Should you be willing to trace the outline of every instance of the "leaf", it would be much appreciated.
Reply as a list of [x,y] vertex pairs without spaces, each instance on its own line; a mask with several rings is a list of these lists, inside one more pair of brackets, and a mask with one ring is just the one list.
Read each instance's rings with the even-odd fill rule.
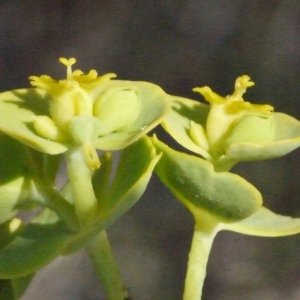
[[8,279],[20,277],[33,273],[37,270],[46,265],[59,255],[60,252],[63,247],[74,235],[70,233],[62,222],[58,220],[57,216],[49,210],[45,209],[35,220],[25,227],[24,231],[11,242],[0,250],[0,279]]
[[112,170],[112,156],[110,152],[106,152],[100,157],[101,167],[97,169],[93,175],[92,180],[94,192],[98,201],[99,206],[103,205],[101,204],[104,198],[108,192],[110,177]]
[[75,237],[71,243],[62,251],[62,254],[66,255],[74,252],[82,248],[89,239],[103,230],[107,228],[117,220],[133,206],[140,198],[144,192],[152,175],[153,170],[161,155],[157,155],[149,137],[145,136],[122,151],[117,171],[112,184],[107,194],[102,196],[99,215],[94,224],[92,224],[88,227],[83,229],[81,233]]
[[23,230],[25,225],[24,224],[20,219],[16,218],[12,218],[1,224],[0,225],[0,249],[4,248],[4,247],[8,244],[16,237],[21,234],[22,230]]
[[18,212],[18,207],[24,204],[26,200],[30,200],[32,188],[32,184],[31,178],[33,174],[31,156],[28,148],[17,141],[7,136],[0,133],[0,145],[1,143],[0,152],[0,224],[8,220]]
[[0,299],[3,300],[15,300],[15,299],[13,291],[11,284],[11,280],[1,280],[0,278]]
[[243,219],[254,213],[262,205],[262,199],[261,195],[257,189],[245,180],[239,176],[228,172],[215,172],[212,164],[200,158],[176,151],[170,148],[153,136],[153,142],[158,151],[162,152],[163,156],[156,166],[155,170],[162,181],[180,201],[184,204],[194,213],[195,208],[201,208],[217,218],[226,222],[231,222]]
[[18,140],[26,145],[44,153],[53,154],[58,154],[66,151],[67,147],[62,144],[44,139],[37,135],[33,127],[33,122],[35,117],[41,115],[48,115],[48,109],[49,96],[42,91],[34,88],[24,89],[5,92],[0,94],[0,131]]
[[30,274],[23,277],[19,277],[14,279],[4,279],[0,280],[0,299],[3,300],[16,300],[20,298],[26,290],[31,281],[32,278],[34,274]]
[[264,207],[260,207],[258,210],[249,217],[241,221],[229,224],[222,224],[220,228],[224,230],[228,230],[233,231],[244,234],[257,236],[272,237],[276,237],[297,234],[295,233],[300,233],[300,218],[293,218],[286,216],[279,215],[272,212],[268,209]]

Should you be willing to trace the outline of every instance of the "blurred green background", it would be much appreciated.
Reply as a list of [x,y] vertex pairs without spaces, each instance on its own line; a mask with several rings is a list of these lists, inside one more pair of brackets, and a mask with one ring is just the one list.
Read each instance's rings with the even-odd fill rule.
[[[0,2],[0,91],[29,86],[28,76],[45,74],[61,78],[65,77],[65,68],[57,62],[59,57],[77,57],[76,67],[86,72],[94,68],[101,74],[116,72],[119,79],[150,81],[160,85],[166,92],[201,100],[200,96],[191,92],[192,87],[208,85],[222,95],[231,94],[236,76],[248,74],[256,84],[245,96],[251,102],[272,104],[276,109],[300,119],[299,84],[300,56],[300,2],[295,0],[268,1],[224,0],[174,0],[158,1],[144,0],[58,1],[17,0]],[[122,272],[134,300],[181,300],[187,258],[193,227],[193,219],[154,176],[145,195],[137,205],[108,231]],[[203,300],[295,300],[300,299],[300,236],[271,239],[245,236],[223,231],[216,239],[209,263]],[[74,256],[58,259],[38,274],[22,300],[89,300],[104,299],[101,289],[84,252]],[[270,161],[240,164],[233,171],[242,175],[255,185],[263,194],[266,206],[278,213],[300,217],[300,194],[298,173],[300,167],[299,150],[286,157]]]

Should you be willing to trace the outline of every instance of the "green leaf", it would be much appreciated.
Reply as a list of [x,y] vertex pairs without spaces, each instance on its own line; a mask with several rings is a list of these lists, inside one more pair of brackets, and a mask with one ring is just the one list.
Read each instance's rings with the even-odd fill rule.
[[20,298],[24,293],[29,285],[34,274],[30,274],[25,276],[12,279],[0,279],[0,299],[3,300],[15,300],[20,299]]
[[199,208],[206,211],[220,220],[227,222],[231,222],[243,219],[254,213],[262,205],[262,199],[261,195],[257,189],[245,180],[239,176],[228,172],[215,172],[212,164],[200,158],[182,153],[174,150],[158,140],[154,136],[153,142],[158,151],[164,153],[155,170],[162,181],[172,192],[175,196],[195,214],[198,207]]
[[3,300],[15,300],[15,299],[12,286],[11,285],[11,280],[0,280],[0,299]]
[[19,219],[17,218],[13,218],[1,224],[0,225],[0,249],[4,248],[7,244],[8,244],[16,237],[21,234],[21,233],[24,228],[24,223]]
[[146,188],[150,179],[154,168],[161,156],[162,155],[157,155],[149,137],[145,136],[122,151],[117,171],[111,186],[105,196],[101,191],[101,198],[99,215],[94,224],[92,224],[88,227],[83,229],[81,233],[75,237],[73,241],[62,251],[62,254],[70,254],[82,248],[89,239],[108,227],[121,217],[125,213],[140,199]]
[[[105,93],[110,89],[114,89],[117,91],[122,90],[134,90],[137,95],[138,95],[141,105],[139,113],[131,124],[121,130],[110,133],[101,137],[94,141],[94,145],[97,149],[108,150],[114,150],[123,149],[146,134],[160,123],[170,110],[170,98],[159,86],[145,82],[137,82],[125,81],[111,80],[101,84],[97,90],[97,94]],[[119,116],[120,111],[115,112]],[[114,116],[114,112],[110,113]]]
[[0,133],[0,145],[1,143],[0,152],[0,224],[8,220],[18,212],[18,208],[26,202],[26,200],[29,200],[32,193],[32,186],[33,184],[31,179],[33,175],[33,162],[31,159],[31,155],[28,148],[17,141],[7,136]]
[[65,245],[74,235],[69,232],[64,224],[60,221],[54,213],[46,209],[29,224],[25,228],[21,234],[0,250],[0,279],[10,279],[25,276],[32,273],[46,265],[59,255],[60,251]]
[[122,151],[116,173],[105,201],[104,209],[109,211],[117,205],[120,205],[120,201],[125,198],[127,198],[127,194],[132,191],[140,196],[144,191],[146,186],[144,184],[140,184],[143,178],[151,179],[150,178],[154,164],[158,161],[161,155],[157,155],[149,137],[144,137]]
[[67,147],[60,143],[50,141],[37,135],[33,127],[33,121],[36,116],[45,115],[49,115],[49,96],[42,91],[37,89],[29,88],[31,89],[24,89],[5,92],[0,94],[0,131],[39,151],[51,154],[58,154],[66,151]]
[[16,300],[20,298],[26,290],[31,281],[31,280],[34,275],[35,274],[31,274],[13,279],[4,279],[0,280],[0,299],[3,300]]
[[98,204],[101,208],[102,204],[102,202],[105,198],[108,192],[108,191],[112,169],[112,155],[110,152],[106,152],[100,157],[101,167],[97,169],[93,175],[92,181],[93,185],[94,192],[98,201]]
[[226,230],[234,231],[239,233],[257,236],[272,237],[276,237],[296,234],[300,232],[300,218],[293,218],[276,214],[264,207],[260,207],[256,212],[249,217],[241,221],[229,224],[222,224],[220,228]]

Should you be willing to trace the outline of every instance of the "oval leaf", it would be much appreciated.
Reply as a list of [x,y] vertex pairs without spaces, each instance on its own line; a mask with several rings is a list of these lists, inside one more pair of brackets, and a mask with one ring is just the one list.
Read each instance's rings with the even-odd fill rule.
[[161,151],[163,155],[161,159],[156,166],[155,170],[162,181],[180,201],[191,209],[190,203],[197,207],[207,211],[219,219],[228,222],[244,219],[254,213],[262,205],[262,199],[261,195],[257,189],[245,180],[239,176],[228,172],[215,172],[212,164],[200,158],[175,151],[154,137],[153,141],[157,151]]
[[0,152],[0,224],[8,220],[18,212],[18,208],[27,200],[30,200],[31,192],[32,163],[29,150],[26,146],[6,135],[0,133],[0,145],[1,143]]
[[11,242],[0,250],[0,279],[9,279],[24,276],[34,272],[40,268],[51,262],[54,258],[58,256],[62,248],[74,235],[69,232],[63,223],[56,220],[56,215],[52,212],[46,209],[31,223],[25,227],[24,231]]

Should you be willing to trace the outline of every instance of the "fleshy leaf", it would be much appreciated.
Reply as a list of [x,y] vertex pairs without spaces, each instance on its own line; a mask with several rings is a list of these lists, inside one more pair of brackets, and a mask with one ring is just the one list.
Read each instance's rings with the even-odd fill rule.
[[6,92],[0,94],[0,131],[39,151],[51,154],[58,154],[67,150],[65,145],[42,138],[38,135],[33,127],[33,123],[36,116],[43,115],[48,115],[48,107],[49,97],[41,90],[30,88],[32,89],[25,89]]
[[100,158],[101,163],[101,167],[96,170],[94,172],[92,180],[94,192],[98,201],[98,205],[102,206],[101,205],[101,203],[105,198],[108,192],[108,190],[111,178],[112,166],[113,161],[111,152],[105,152]]
[[29,285],[34,274],[30,274],[23,277],[20,277],[12,279],[0,279],[0,299],[3,300],[15,300],[20,299],[20,298],[26,290]]
[[0,299],[3,300],[15,300],[15,299],[12,286],[11,285],[11,280],[7,279],[4,280],[0,279]]
[[256,212],[249,217],[241,221],[229,224],[221,224],[220,229],[233,231],[244,234],[257,236],[272,237],[276,237],[297,234],[295,233],[300,233],[300,218],[293,218],[276,214],[264,207],[260,207]]
[[[99,215],[95,223],[82,231],[64,250],[61,254],[69,254],[74,252],[83,247],[86,241],[112,224],[131,208],[140,198],[146,189],[154,168],[161,156],[156,154],[156,151],[149,138],[145,136],[122,151],[119,164],[113,182],[106,195],[104,193],[102,189],[100,189],[101,200],[99,204],[100,208]],[[93,185],[97,185],[95,181]]]
[[69,232],[63,223],[59,221],[54,213],[46,209],[32,222],[26,226],[23,232],[10,243],[0,250],[0,279],[9,279],[24,276],[34,272],[48,263],[58,256],[62,248],[74,235]]
[[26,200],[30,200],[32,185],[33,184],[31,179],[32,175],[32,162],[30,158],[30,153],[28,148],[10,137],[0,133],[0,210],[0,223],[7,221],[17,213],[19,207],[24,204]]
[[19,219],[17,218],[13,218],[1,224],[0,225],[0,249],[4,248],[7,244],[8,244],[16,237],[21,234],[21,233],[24,228],[24,223]]
[[164,154],[155,169],[162,182],[168,187],[177,198],[191,210],[193,206],[206,211],[218,218],[220,221],[231,222],[244,219],[254,213],[262,205],[262,199],[261,195],[257,189],[245,180],[239,176],[228,172],[215,172],[212,164],[200,158],[175,151],[154,137],[153,142],[158,151]]
[[155,148],[153,146],[149,137],[144,137],[132,145],[122,151],[116,174],[113,181],[106,199],[105,200],[104,210],[110,211],[112,208],[121,204],[122,199],[126,198],[128,194],[133,192],[139,195],[140,197],[146,186],[142,185],[141,184],[142,179],[148,178],[150,179],[152,167],[153,169],[155,162],[156,164],[162,155],[157,155]]

